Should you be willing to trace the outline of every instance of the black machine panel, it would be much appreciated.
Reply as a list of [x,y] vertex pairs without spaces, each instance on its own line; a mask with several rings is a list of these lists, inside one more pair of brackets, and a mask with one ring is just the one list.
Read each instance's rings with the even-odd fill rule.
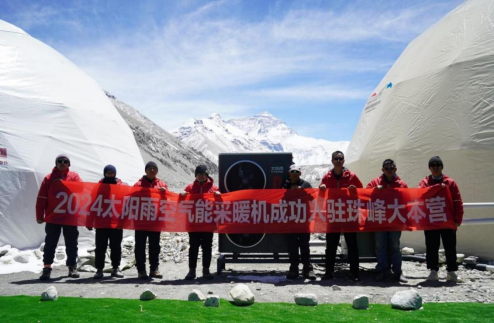
[[[288,170],[292,162],[292,153],[225,153],[219,155],[219,188],[222,193],[231,192],[244,189],[264,189],[281,188],[282,182],[288,178]],[[285,234],[219,234],[219,252],[250,253],[284,253],[288,252],[288,246]]]

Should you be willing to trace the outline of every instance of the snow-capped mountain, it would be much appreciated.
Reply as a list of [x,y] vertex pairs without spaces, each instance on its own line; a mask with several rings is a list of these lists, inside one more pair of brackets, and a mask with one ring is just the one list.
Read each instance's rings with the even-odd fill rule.
[[264,112],[252,117],[227,120],[223,120],[219,114],[214,114],[206,119],[190,119],[177,129],[170,132],[186,145],[200,151],[213,162],[217,163],[219,153],[228,152],[292,152],[296,163],[303,165],[315,165],[328,164],[330,154],[337,149],[345,152],[349,144],[348,141],[333,142],[299,135],[282,121],[267,112]]
[[200,164],[206,164],[208,167],[213,178],[217,178],[218,169],[216,164],[212,162],[200,152],[186,146],[172,135],[154,123],[132,107],[119,100],[111,94],[106,92],[108,97],[134,133],[134,137],[140,150],[144,163],[151,161],[157,162],[159,170],[158,177],[162,178],[168,185],[172,191],[182,191],[187,184],[191,183],[194,179],[194,171],[196,166]]

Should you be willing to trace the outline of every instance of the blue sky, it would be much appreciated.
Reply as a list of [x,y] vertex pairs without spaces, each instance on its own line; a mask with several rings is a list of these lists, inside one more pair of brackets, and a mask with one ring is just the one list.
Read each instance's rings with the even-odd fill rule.
[[340,0],[286,1],[253,0],[203,1],[113,0],[49,1],[1,0],[0,5],[0,19],[10,22],[59,51],[96,80],[103,88],[140,111],[165,129],[171,130],[190,118],[203,118],[217,112],[225,119],[249,116],[268,111],[285,122],[299,134],[334,141],[351,139],[365,102],[409,42],[460,4],[462,0],[444,0],[346,1]]

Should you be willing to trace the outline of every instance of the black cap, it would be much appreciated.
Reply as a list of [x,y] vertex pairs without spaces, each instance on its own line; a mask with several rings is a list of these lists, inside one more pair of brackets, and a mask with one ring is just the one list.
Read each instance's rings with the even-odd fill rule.
[[439,156],[435,156],[431,158],[430,159],[428,165],[430,169],[432,163],[435,162],[439,163],[439,164],[443,165],[443,163],[440,157]]
[[103,175],[104,175],[109,171],[111,171],[115,173],[116,175],[116,170],[115,166],[114,166],[110,164],[108,166],[107,164],[104,168],[104,172]]
[[200,165],[196,167],[195,171],[195,175],[200,174],[204,174],[208,175],[208,170],[206,165]]
[[150,161],[146,164],[145,169],[146,170],[148,169],[146,168],[152,167],[156,167],[154,168],[158,169],[158,167],[156,163],[152,161]]
[[382,167],[385,167],[385,165],[390,164],[392,164],[392,166],[396,167],[396,166],[395,162],[391,159],[388,159],[384,160],[384,161],[382,165]]

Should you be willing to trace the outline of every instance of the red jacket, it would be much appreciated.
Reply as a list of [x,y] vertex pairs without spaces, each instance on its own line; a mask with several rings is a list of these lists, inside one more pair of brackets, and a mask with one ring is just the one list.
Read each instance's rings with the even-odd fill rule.
[[343,173],[339,180],[337,180],[331,169],[323,178],[320,185],[325,184],[327,188],[348,188],[351,184],[359,188],[363,188],[363,185],[359,179],[356,174],[345,168],[344,169]]
[[408,188],[408,186],[397,174],[389,184],[384,177],[384,175],[382,175],[378,177],[369,182],[366,188],[374,188],[380,185],[384,188]]
[[188,193],[195,194],[212,193],[220,190],[214,184],[214,180],[210,177],[208,177],[207,181],[200,185],[200,183],[196,180],[192,183],[188,185],[187,186],[184,191]]
[[164,187],[168,192],[168,187],[166,183],[160,180],[159,178],[155,177],[153,181],[151,183],[144,175],[142,178],[137,181],[134,185],[134,187],[153,188],[157,188]]
[[38,194],[36,204],[36,220],[44,220],[45,212],[47,206],[48,192],[51,185],[54,181],[60,180],[65,181],[69,181],[82,182],[82,181],[78,174],[74,172],[70,172],[68,168],[63,172],[54,167],[51,173],[46,176],[43,180],[40,188]]
[[444,183],[449,190],[453,201],[454,211],[454,220],[456,224],[460,225],[462,222],[464,212],[462,198],[457,183],[451,178],[443,174],[443,178],[440,182],[436,182],[430,175],[423,179],[419,184],[419,188],[425,188],[433,186],[439,184]]

